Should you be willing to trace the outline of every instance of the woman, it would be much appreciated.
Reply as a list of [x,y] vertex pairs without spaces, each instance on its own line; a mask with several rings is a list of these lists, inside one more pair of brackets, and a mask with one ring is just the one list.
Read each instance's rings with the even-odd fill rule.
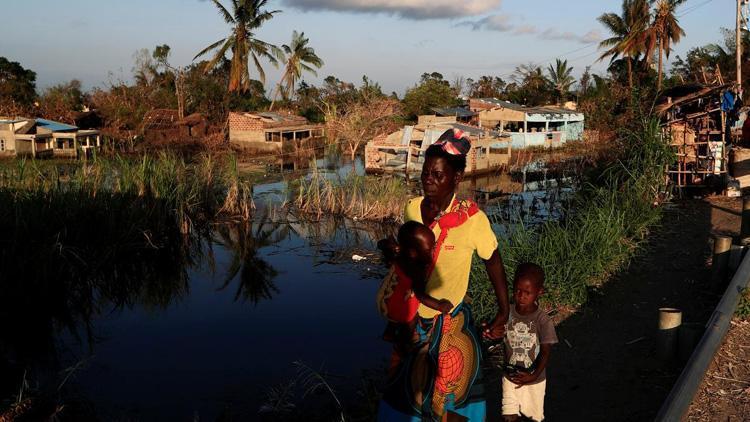
[[[486,412],[482,385],[479,344],[469,306],[464,301],[468,286],[472,257],[475,252],[483,259],[497,298],[499,311],[491,323],[482,325],[482,336],[488,339],[502,339],[508,315],[507,283],[503,265],[497,249],[497,241],[486,215],[471,201],[456,199],[455,192],[464,174],[470,143],[460,131],[451,129],[442,134],[438,141],[427,149],[421,177],[424,196],[410,200],[405,208],[404,221],[419,221],[432,228],[437,240],[433,258],[434,268],[428,279],[425,293],[439,300],[445,299],[456,305],[449,314],[443,315],[423,305],[419,307],[419,322],[416,329],[419,340],[415,347],[405,355],[394,353],[391,375],[379,408],[378,421],[405,421],[438,420],[456,414],[473,421],[484,421]],[[391,244],[383,244],[385,256],[392,256]]]

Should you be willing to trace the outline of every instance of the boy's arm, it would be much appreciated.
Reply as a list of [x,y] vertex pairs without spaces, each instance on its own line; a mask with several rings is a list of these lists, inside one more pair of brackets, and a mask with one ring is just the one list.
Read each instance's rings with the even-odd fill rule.
[[445,314],[450,312],[453,308],[453,304],[449,301],[445,299],[441,299],[439,300],[425,293],[426,287],[426,281],[425,277],[413,277],[412,285],[416,298],[424,305],[430,308]]
[[544,343],[540,345],[540,351],[534,363],[534,370],[529,373],[520,371],[510,376],[509,379],[520,387],[521,386],[535,382],[546,367],[549,359],[552,345],[551,343]]
[[424,291],[420,291],[415,288],[414,291],[417,298],[422,304],[430,308],[438,311],[445,314],[450,312],[454,308],[451,302],[445,299],[441,299],[439,300],[431,296],[424,293]]

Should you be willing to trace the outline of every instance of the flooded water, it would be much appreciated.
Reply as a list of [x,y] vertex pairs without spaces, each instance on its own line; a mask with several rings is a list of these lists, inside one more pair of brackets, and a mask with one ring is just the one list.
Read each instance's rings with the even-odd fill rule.
[[[59,330],[56,349],[59,368],[79,366],[65,385],[72,395],[90,404],[99,418],[106,420],[214,420],[224,411],[245,419],[255,419],[274,387],[298,378],[294,362],[301,362],[314,369],[329,372],[333,384],[343,396],[354,396],[364,370],[383,371],[391,347],[379,338],[385,323],[376,311],[374,298],[385,270],[379,265],[374,242],[393,231],[394,226],[331,218],[312,222],[295,216],[278,207],[287,199],[287,183],[308,170],[292,168],[290,174],[267,176],[265,182],[254,187],[254,197],[258,210],[251,224],[218,225],[202,239],[191,265],[185,265],[184,283],[170,289],[151,292],[118,305],[107,304],[98,311],[86,335],[72,336],[67,330]],[[558,216],[572,190],[569,179],[563,175],[553,178],[539,172],[515,175],[491,175],[465,180],[459,188],[461,196],[478,198],[482,207],[494,218],[499,229],[516,223],[533,224]],[[349,172],[363,173],[361,162],[342,163],[337,159],[316,159],[315,166],[328,177],[345,177]],[[411,181],[416,193],[419,183]]]

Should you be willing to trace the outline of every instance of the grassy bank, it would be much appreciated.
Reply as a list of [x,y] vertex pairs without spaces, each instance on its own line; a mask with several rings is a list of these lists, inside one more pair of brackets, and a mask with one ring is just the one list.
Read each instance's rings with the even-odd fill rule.
[[[553,306],[578,306],[586,302],[589,289],[599,285],[628,262],[651,227],[659,222],[661,211],[658,205],[661,193],[666,189],[663,168],[675,158],[661,134],[658,121],[645,118],[633,127],[621,132],[616,147],[616,158],[605,163],[590,171],[565,217],[558,221],[550,221],[535,227],[512,227],[507,238],[500,237],[502,255],[510,280],[517,264],[524,262],[536,262],[544,268],[547,276],[545,300]],[[475,262],[470,285],[470,292],[479,319],[492,317],[496,311],[494,293],[481,263]]]
[[406,184],[400,179],[393,177],[359,176],[352,172],[346,177],[327,178],[314,167],[309,178],[300,178],[292,188],[293,204],[297,209],[308,215],[319,219],[324,215],[346,216],[352,218],[380,221],[387,220],[398,220],[402,218],[404,204],[410,195]]

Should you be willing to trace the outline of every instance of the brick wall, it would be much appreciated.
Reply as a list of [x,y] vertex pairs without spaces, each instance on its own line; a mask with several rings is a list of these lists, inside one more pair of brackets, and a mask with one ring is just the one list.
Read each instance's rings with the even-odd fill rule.
[[239,113],[229,112],[229,128],[230,132],[235,131],[254,131],[263,130],[264,128],[263,122],[260,119],[256,118],[249,117]]

